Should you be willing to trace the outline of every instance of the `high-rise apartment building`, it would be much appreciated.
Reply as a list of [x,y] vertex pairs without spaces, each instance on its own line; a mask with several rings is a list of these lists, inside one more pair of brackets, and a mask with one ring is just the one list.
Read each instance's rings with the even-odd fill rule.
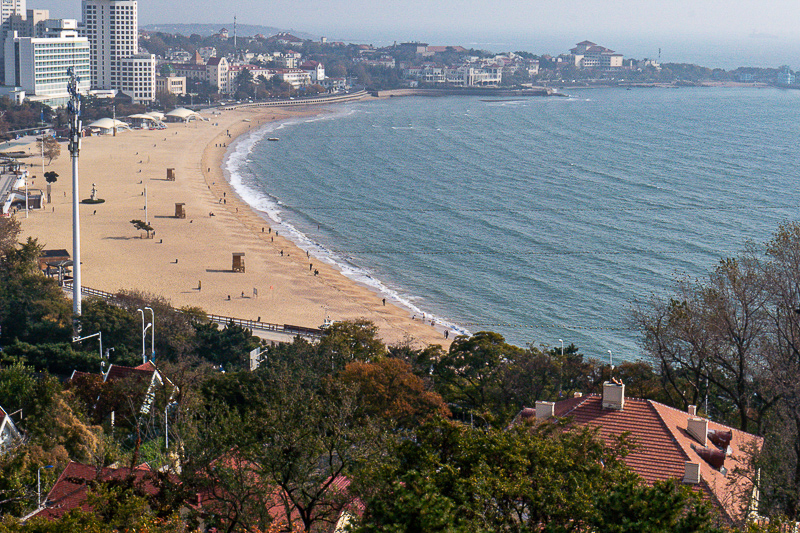
[[26,0],[0,0],[0,23],[4,23],[11,15],[24,15],[26,11]]
[[[137,101],[147,100],[131,93],[130,77],[133,72],[144,71],[148,73],[155,71],[155,57],[139,58],[133,62],[128,59],[138,54],[138,17],[136,0],[82,0],[83,30],[90,43],[91,62],[90,67],[92,87],[96,89],[121,90]],[[154,88],[147,90],[135,90],[140,95],[154,95]],[[142,61],[152,61],[152,68],[142,65]],[[142,82],[154,84],[154,74],[150,79]]]
[[[20,18],[24,19],[26,11],[26,0],[0,0],[0,43],[4,41],[7,35],[12,34],[11,22],[15,18]],[[0,61],[0,80],[4,75],[4,61]],[[3,53],[2,48],[0,45],[0,57]]]

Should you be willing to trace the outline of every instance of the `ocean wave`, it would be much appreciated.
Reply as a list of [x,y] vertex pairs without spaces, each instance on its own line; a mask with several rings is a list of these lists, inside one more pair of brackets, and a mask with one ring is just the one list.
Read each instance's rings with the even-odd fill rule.
[[[253,161],[250,157],[256,147],[263,142],[269,134],[300,124],[339,119],[357,112],[355,108],[345,107],[339,110],[310,117],[294,118],[281,121],[268,123],[237,138],[229,147],[222,164],[223,172],[230,185],[240,198],[272,223],[271,225],[309,255],[335,268],[348,278],[371,289],[416,317],[425,317],[426,322],[432,322],[437,328],[450,331],[460,335],[471,335],[470,331],[440,316],[434,315],[414,302],[424,300],[417,296],[403,293],[399,290],[388,286],[367,269],[356,264],[353,260],[335,252],[309,237],[283,216],[287,209],[280,199],[246,182],[255,177],[248,165]],[[398,129],[413,129],[413,126],[395,128]]]

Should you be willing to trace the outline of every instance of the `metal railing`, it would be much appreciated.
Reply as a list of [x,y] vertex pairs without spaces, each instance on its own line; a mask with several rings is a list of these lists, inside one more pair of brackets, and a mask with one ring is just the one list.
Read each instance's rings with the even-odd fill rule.
[[[212,314],[207,312],[206,316],[209,321],[222,325],[232,324],[255,331],[261,331],[281,333],[287,335],[317,338],[322,336],[323,331],[318,328],[312,328],[287,324],[279,324]],[[88,287],[82,286],[81,291],[82,295],[94,296],[112,301],[120,298],[117,294]],[[72,295],[72,283],[67,281],[62,285],[62,289],[69,294]],[[172,309],[178,312],[183,312],[173,307]]]

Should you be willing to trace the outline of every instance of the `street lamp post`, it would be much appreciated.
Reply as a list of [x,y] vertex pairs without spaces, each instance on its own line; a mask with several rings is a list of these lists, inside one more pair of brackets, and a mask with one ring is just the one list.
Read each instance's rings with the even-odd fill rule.
[[178,402],[169,402],[165,407],[165,449],[169,449],[169,436],[168,415],[169,409],[176,406]]
[[40,474],[42,469],[50,469],[55,467],[52,465],[47,465],[38,468],[37,473],[37,494],[38,498],[37,502],[40,509],[42,505],[41,494],[41,485]]
[[154,310],[150,307],[146,307],[143,309],[149,310],[151,313],[151,361],[154,362],[155,358],[154,334],[155,327]]
[[145,327],[145,314],[143,309],[139,308],[136,310],[141,313],[142,319],[142,353],[143,363],[144,365],[147,361],[146,348],[145,344],[146,340],[146,333],[147,329],[151,327],[153,323],[148,323]]

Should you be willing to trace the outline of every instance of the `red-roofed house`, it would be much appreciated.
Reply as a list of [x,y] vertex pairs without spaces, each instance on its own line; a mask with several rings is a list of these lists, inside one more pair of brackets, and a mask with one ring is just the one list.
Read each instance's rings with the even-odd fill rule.
[[749,452],[760,450],[763,445],[763,438],[697,416],[695,405],[685,412],[654,401],[625,397],[623,384],[608,382],[603,384],[603,394],[582,396],[556,402],[536,402],[536,409],[526,408],[517,416],[524,419],[570,418],[573,423],[597,428],[599,437],[607,442],[627,432],[635,447],[623,461],[649,484],[663,480],[676,479],[697,487],[733,522],[738,522],[757,511],[758,500],[757,491],[750,480],[753,476],[745,476],[740,473],[749,471]]
[[107,467],[99,469],[95,467],[71,461],[61,473],[55,484],[47,496],[41,508],[25,518],[41,517],[50,520],[57,520],[72,509],[79,508],[85,511],[92,511],[87,501],[87,492],[93,481],[103,481],[122,480],[133,474],[135,486],[147,495],[156,495],[159,489],[155,486],[151,468],[145,464],[133,469],[127,468],[115,468]]
[[322,63],[312,60],[304,62],[299,66],[300,69],[305,71],[309,73],[311,83],[318,83],[325,79],[325,71],[324,66]]
[[21,436],[14,424],[11,418],[1,406],[0,409],[0,453],[11,447],[17,442],[21,441]]

